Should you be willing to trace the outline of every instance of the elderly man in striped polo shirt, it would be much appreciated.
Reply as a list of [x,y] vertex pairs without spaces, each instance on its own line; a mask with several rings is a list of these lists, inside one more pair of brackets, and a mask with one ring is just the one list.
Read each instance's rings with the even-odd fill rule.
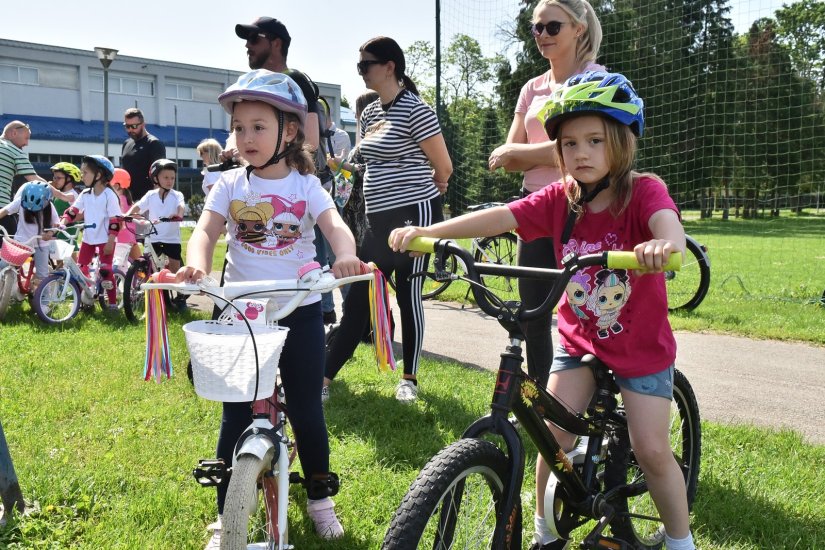
[[[13,180],[16,175],[24,177],[27,181],[36,180],[43,180],[36,173],[26,153],[22,150],[29,142],[31,131],[28,125],[16,119],[6,125],[0,138],[0,209],[11,202]],[[11,215],[0,220],[10,235],[14,235],[16,231],[16,222]]]

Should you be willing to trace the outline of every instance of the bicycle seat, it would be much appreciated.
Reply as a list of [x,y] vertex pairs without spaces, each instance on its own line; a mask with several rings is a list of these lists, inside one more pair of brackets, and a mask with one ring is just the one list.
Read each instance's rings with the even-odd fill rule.
[[582,357],[581,361],[582,365],[586,366],[592,370],[599,386],[604,384],[606,388],[615,394],[619,393],[619,389],[612,372],[608,366],[597,357],[591,354],[587,354]]

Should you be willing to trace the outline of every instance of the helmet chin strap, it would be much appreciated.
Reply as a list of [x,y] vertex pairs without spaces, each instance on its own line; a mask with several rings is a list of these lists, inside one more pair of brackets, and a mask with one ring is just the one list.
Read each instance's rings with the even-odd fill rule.
[[[608,188],[610,184],[609,174],[608,174],[594,186],[592,190],[584,196],[579,198],[576,203],[579,206],[583,207],[583,205],[592,201],[603,190]],[[565,244],[570,237],[577,218],[577,214],[575,210],[571,209],[568,215],[562,234],[561,243]],[[580,189],[584,190],[585,186],[582,182],[575,180]]]
[[279,131],[274,155],[267,162],[260,166],[251,166],[247,167],[247,177],[253,169],[263,169],[271,165],[276,164],[282,159],[286,157],[290,150],[291,144],[287,143],[283,151],[279,153],[283,137],[284,122],[285,118],[282,111],[278,109],[278,119]]

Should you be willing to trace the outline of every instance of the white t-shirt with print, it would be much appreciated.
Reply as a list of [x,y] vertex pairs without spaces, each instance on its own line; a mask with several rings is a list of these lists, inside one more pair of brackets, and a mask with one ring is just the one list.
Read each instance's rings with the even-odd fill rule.
[[[313,175],[302,175],[294,169],[286,178],[274,180],[262,179],[251,173],[248,180],[245,167],[224,172],[207,197],[204,208],[227,218],[227,237],[228,245],[225,281],[230,282],[284,279],[296,279],[299,268],[313,260],[316,254],[314,242],[314,227],[319,214],[335,207],[331,196],[322,187],[318,178]],[[320,295],[310,295],[304,302],[305,306],[320,300]],[[280,302],[287,302],[291,296],[285,296]]]
[[110,218],[122,217],[118,195],[112,189],[107,187],[98,195],[90,188],[82,191],[73,204],[79,211],[83,212],[83,219],[84,227],[82,239],[84,243],[91,245],[107,244],[108,240]]
[[[184,205],[185,199],[182,193],[173,189],[169,191],[165,198],[161,199],[160,189],[155,189],[145,194],[136,204],[143,215],[153,221],[160,218],[176,216],[180,207]],[[149,237],[150,242],[169,243],[181,243],[180,222],[161,222],[154,225],[158,233]]]

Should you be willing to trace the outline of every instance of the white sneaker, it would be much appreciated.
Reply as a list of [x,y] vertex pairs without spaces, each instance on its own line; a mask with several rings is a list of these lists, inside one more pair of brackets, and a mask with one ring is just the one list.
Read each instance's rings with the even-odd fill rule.
[[418,392],[418,386],[410,380],[402,379],[399,383],[396,390],[396,398],[399,402],[406,403],[411,403],[417,400]]
[[222,525],[220,516],[219,515],[217,521],[207,526],[206,529],[213,532],[204,550],[220,550],[221,534],[221,529]]
[[324,403],[328,401],[330,397],[330,391],[329,386],[323,386],[321,392],[321,399],[322,403]]
[[343,528],[334,511],[334,502],[328,497],[317,500],[307,500],[307,510],[309,515],[315,526],[316,531],[319,536],[324,539],[334,539],[342,537],[345,534]]

